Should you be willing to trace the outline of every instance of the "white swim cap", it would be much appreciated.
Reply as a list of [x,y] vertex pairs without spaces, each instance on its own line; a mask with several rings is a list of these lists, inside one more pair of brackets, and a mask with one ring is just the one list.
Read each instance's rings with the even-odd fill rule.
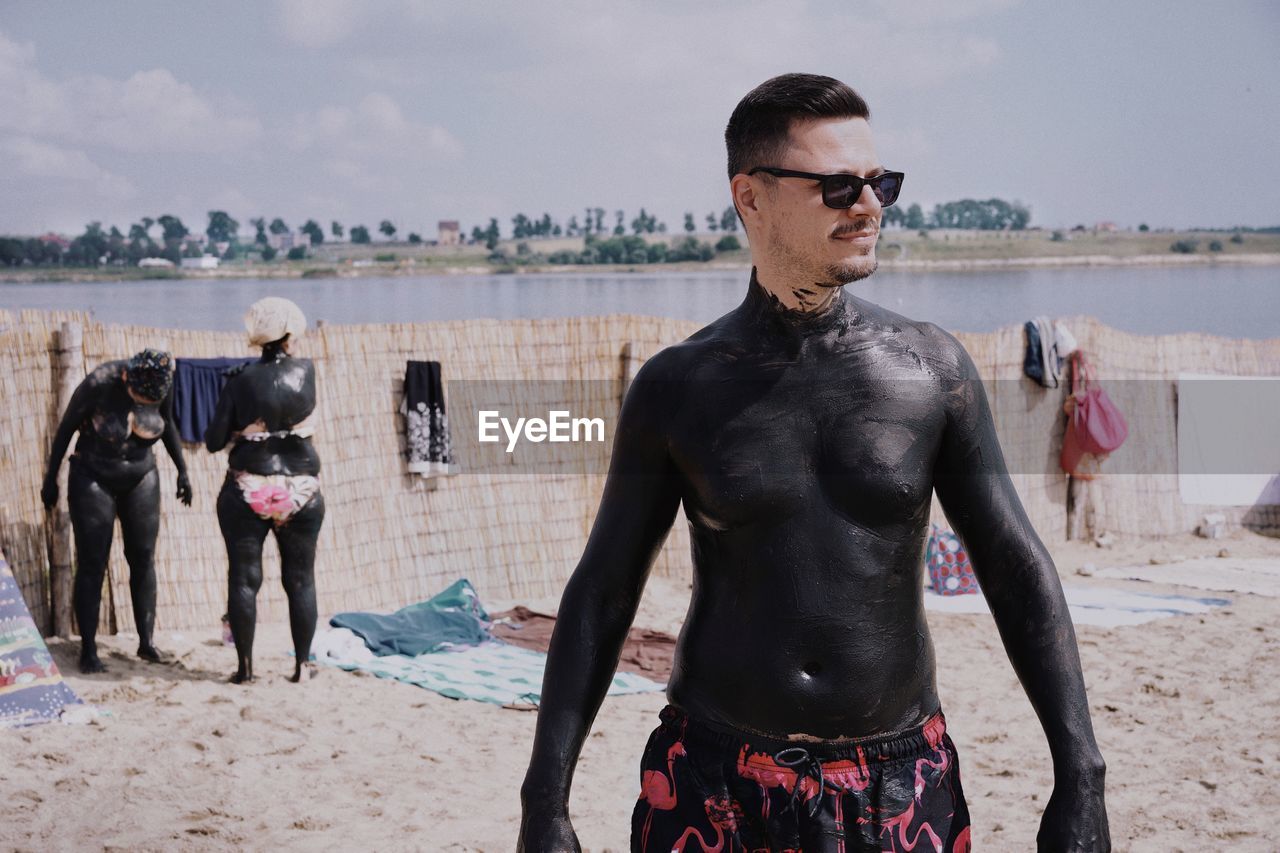
[[279,297],[267,297],[256,302],[249,308],[244,320],[250,344],[254,346],[261,346],[288,336],[295,341],[302,336],[306,328],[306,319],[300,308],[292,301]]

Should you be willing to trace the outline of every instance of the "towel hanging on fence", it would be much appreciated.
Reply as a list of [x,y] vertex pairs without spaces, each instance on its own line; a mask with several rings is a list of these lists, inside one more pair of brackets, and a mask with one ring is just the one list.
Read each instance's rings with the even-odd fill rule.
[[215,410],[218,398],[226,381],[229,370],[253,362],[253,358],[240,357],[234,358],[176,358],[173,394],[175,423],[182,441],[192,443],[201,443]]
[[400,411],[406,418],[408,471],[430,477],[450,474],[452,458],[451,441],[445,405],[440,363],[436,361],[407,361],[403,396]]
[[1038,316],[1024,323],[1026,346],[1024,361],[1024,373],[1045,388],[1059,388],[1065,359],[1078,348],[1074,335],[1060,322],[1052,322],[1047,316]]

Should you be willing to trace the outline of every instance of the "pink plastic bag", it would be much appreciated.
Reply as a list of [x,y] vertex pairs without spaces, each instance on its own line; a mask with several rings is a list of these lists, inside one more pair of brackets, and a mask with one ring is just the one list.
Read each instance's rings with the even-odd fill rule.
[[1091,479],[1096,476],[1098,464],[1124,443],[1129,432],[1125,418],[1103,389],[1096,384],[1092,367],[1080,353],[1072,353],[1072,392],[1064,407],[1068,417],[1060,460],[1061,467],[1069,474],[1080,479]]

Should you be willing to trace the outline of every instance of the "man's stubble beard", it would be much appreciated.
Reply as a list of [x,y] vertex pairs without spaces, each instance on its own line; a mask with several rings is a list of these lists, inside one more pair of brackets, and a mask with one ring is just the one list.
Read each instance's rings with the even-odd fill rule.
[[802,251],[780,236],[777,231],[771,230],[768,236],[768,244],[770,252],[784,268],[797,271],[812,270],[804,278],[819,286],[835,288],[867,278],[878,269],[878,261],[873,248],[865,255],[849,260],[824,265],[809,254]]
[[828,278],[838,286],[849,284],[866,278],[872,275],[878,268],[878,261],[873,250],[866,255],[853,260],[829,265],[825,271]]

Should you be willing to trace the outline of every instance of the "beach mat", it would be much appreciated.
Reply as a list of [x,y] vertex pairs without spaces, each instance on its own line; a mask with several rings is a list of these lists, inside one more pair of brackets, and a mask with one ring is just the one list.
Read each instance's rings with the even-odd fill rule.
[[[1188,614],[1204,614],[1214,607],[1229,604],[1231,600],[1222,598],[1194,598],[1182,596],[1135,593],[1117,589],[1064,585],[1063,589],[1073,624],[1112,627],[1142,624],[1159,619]],[[926,610],[949,613],[986,614],[990,609],[981,593],[941,597],[931,590],[925,590],[924,600]]]
[[1225,558],[1207,557],[1166,564],[1100,568],[1095,571],[1095,576],[1164,583],[1201,589],[1254,594],[1273,597],[1280,596],[1280,560],[1272,558]]
[[459,646],[476,646],[490,639],[487,627],[489,619],[473,586],[465,579],[460,579],[445,590],[428,600],[407,606],[391,614],[356,612],[338,613],[329,620],[332,627],[349,629],[361,637],[372,652],[378,656],[399,655],[410,657],[441,651]]
[[15,579],[4,556],[0,552],[0,729],[24,726],[57,720],[66,706],[83,704],[64,682],[28,609]]
[[[677,638],[668,633],[652,629],[632,627],[624,643],[618,665],[619,671],[636,673],[664,684],[668,682],[672,673]],[[540,652],[547,652],[556,621],[555,615],[532,610],[524,606],[518,606],[513,609],[494,614],[490,632],[494,638],[509,644]]]
[[[403,655],[375,655],[358,635],[346,628],[330,628],[319,632],[311,646],[316,662],[350,671],[357,670],[423,687],[454,699],[468,699],[501,705],[516,704],[536,705],[539,701],[546,659],[545,654],[495,641],[490,641],[477,646],[407,657]],[[663,685],[631,673],[615,673],[607,695],[619,695],[660,691]]]

